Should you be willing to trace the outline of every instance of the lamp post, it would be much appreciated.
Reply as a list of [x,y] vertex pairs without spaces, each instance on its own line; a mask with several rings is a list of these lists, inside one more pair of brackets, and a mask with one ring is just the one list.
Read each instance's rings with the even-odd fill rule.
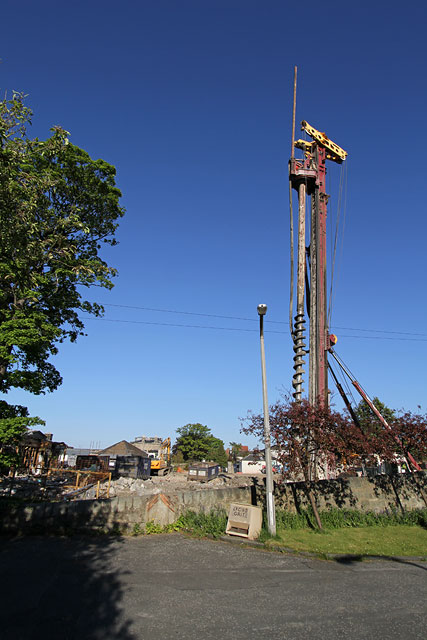
[[271,442],[270,433],[269,412],[267,392],[265,356],[264,341],[263,322],[264,316],[268,310],[266,304],[259,304],[257,308],[260,320],[260,335],[261,357],[262,379],[263,401],[264,427],[265,460],[266,472],[266,498],[267,514],[268,530],[271,536],[276,536],[276,523],[274,502],[273,489],[272,461],[271,456]]

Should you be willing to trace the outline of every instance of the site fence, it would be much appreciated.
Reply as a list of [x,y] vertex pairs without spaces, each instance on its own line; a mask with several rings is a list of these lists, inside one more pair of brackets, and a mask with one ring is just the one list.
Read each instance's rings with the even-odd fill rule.
[[82,496],[85,492],[91,490],[87,497],[92,499],[109,498],[112,475],[110,471],[96,471],[89,469],[76,469],[56,467],[34,467],[31,473],[21,474],[14,471],[10,476],[1,478],[0,483],[0,496],[14,496],[28,500],[43,501],[71,500]]
[[86,470],[80,470],[61,468],[49,468],[47,472],[47,477],[63,477],[67,478],[67,473],[71,482],[68,484],[64,485],[64,489],[70,489],[64,496],[70,498],[76,496],[92,487],[96,487],[95,494],[96,499],[103,498],[109,498],[112,474],[109,472],[105,472]]

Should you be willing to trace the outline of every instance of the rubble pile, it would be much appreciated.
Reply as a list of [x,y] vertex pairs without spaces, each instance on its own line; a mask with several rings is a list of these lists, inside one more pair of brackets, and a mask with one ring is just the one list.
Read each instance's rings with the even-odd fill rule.
[[208,482],[189,481],[186,474],[180,473],[171,473],[165,476],[154,476],[144,480],[140,480],[122,477],[112,481],[110,487],[110,497],[133,495],[143,496],[144,495],[153,495],[164,492],[168,492],[188,490],[194,491],[199,490],[224,488],[226,486],[248,486],[252,484],[252,478],[247,476],[237,476],[225,474],[221,474],[216,478]]
[[152,492],[149,490],[153,488],[153,484],[151,479],[144,480],[125,477],[119,477],[118,479],[111,481],[110,488],[110,498],[120,496],[133,495],[142,496]]
[[67,483],[67,479],[57,477],[53,477],[26,475],[17,475],[13,478],[5,477],[0,480],[0,497],[5,496],[9,496],[25,500],[55,500],[61,497],[64,492],[68,490],[64,487]]
[[[222,473],[217,477],[208,482],[201,482],[187,479],[187,473],[181,473],[173,472],[164,476],[153,476],[145,480],[126,477],[120,477],[111,481],[109,494],[110,498],[122,496],[136,496],[153,495],[165,492],[170,493],[177,491],[194,491],[220,489],[228,486],[234,487],[251,485],[253,480],[252,476],[246,476]],[[50,476],[42,476],[24,475],[13,478],[1,478],[0,483],[0,497],[12,496],[27,501],[57,501],[70,499],[91,500],[96,498],[97,489],[96,484],[89,485],[86,491],[82,488],[74,492],[69,478]],[[108,481],[104,481],[101,485],[101,489],[104,496]]]

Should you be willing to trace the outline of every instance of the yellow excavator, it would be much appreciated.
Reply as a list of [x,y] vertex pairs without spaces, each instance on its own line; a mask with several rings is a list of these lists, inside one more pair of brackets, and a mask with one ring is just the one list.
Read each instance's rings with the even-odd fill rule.
[[168,438],[163,441],[159,450],[159,457],[151,459],[151,475],[163,476],[168,473],[172,470],[171,461],[171,440],[169,436]]

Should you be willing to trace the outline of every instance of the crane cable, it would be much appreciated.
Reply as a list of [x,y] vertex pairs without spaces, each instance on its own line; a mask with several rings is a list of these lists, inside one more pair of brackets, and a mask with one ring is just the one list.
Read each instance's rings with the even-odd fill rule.
[[[333,252],[331,274],[331,278],[329,298],[328,313],[328,326],[331,322],[332,311],[333,289],[336,256],[341,212],[343,200],[344,182],[344,178],[346,174],[345,169],[344,163],[341,167],[338,195],[337,208],[336,222],[335,227],[335,234]],[[343,231],[342,236],[343,238]]]
[[[339,266],[341,265],[343,253],[345,231],[347,214],[347,205],[348,183],[348,166],[347,161],[344,168],[344,179],[342,203],[342,226],[340,235],[340,239],[338,255],[338,260]],[[333,304],[335,297],[336,291],[333,292],[331,287],[330,308],[330,318],[332,315],[332,310]]]
[[293,321],[293,304],[294,282],[294,237],[293,220],[292,189],[292,183],[289,179],[289,191],[290,213],[290,291],[289,314],[289,323],[290,333],[292,337],[294,336]]

